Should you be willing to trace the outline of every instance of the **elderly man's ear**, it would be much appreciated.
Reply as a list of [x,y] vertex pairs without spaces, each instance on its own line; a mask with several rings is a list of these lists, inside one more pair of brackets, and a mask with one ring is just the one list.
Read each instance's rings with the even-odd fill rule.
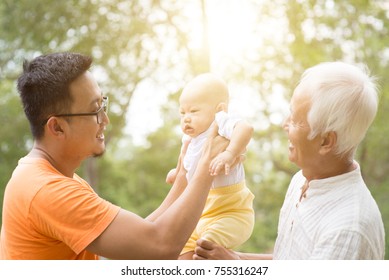
[[336,148],[337,140],[337,133],[332,131],[327,133],[322,136],[322,141],[320,150],[320,154],[324,155],[332,151]]

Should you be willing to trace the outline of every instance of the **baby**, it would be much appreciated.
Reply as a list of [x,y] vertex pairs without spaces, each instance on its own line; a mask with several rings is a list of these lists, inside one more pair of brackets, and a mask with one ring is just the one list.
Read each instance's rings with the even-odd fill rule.
[[187,181],[191,180],[202,151],[202,147],[206,140],[211,124],[215,121],[218,126],[218,133],[231,141],[225,151],[220,154],[211,162],[210,173],[215,176],[212,187],[210,191],[201,217],[196,228],[181,253],[179,259],[192,259],[197,240],[201,238],[217,243],[227,248],[233,248],[244,243],[251,235],[254,225],[254,211],[252,205],[254,196],[245,184],[245,175],[242,162],[233,166],[237,158],[244,153],[253,133],[253,127],[243,120],[238,118],[231,118],[228,114],[229,93],[226,83],[221,79],[209,72],[196,77],[185,86],[179,99],[181,119],[181,127],[184,134],[182,150],[186,150],[185,157],[178,161],[177,168],[170,171],[165,179],[169,183],[173,183],[180,164],[185,168]]

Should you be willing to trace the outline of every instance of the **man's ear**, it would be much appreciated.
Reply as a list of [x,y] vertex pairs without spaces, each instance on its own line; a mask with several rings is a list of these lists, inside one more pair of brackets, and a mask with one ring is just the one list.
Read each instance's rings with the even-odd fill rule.
[[322,140],[321,146],[320,149],[320,154],[324,155],[331,151],[334,151],[335,147],[336,149],[337,140],[337,136],[336,132],[332,131],[323,135],[321,140]]
[[226,112],[228,111],[228,107],[226,103],[222,102],[218,104],[217,108],[217,112],[223,111]]
[[63,129],[63,122],[56,117],[51,117],[47,122],[46,126],[47,126],[48,133],[49,133],[54,136],[62,136],[64,132]]

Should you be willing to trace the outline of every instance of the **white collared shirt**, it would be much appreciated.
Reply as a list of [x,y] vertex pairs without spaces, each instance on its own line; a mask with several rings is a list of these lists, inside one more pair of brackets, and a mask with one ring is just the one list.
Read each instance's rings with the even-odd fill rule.
[[356,170],[334,177],[310,181],[306,196],[299,202],[302,187],[306,180],[301,171],[295,174],[291,181],[280,213],[277,238],[273,255],[273,259],[349,259],[384,259],[385,249],[385,234],[381,214],[375,201],[362,178],[359,165],[355,162],[357,166]]

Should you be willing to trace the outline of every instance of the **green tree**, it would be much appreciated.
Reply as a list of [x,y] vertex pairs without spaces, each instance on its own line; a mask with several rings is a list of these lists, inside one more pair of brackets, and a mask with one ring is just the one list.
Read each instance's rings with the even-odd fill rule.
[[[358,158],[366,180],[380,208],[387,229],[389,222],[388,187],[389,183],[388,142],[385,138],[389,129],[386,123],[389,101],[389,80],[385,79],[389,60],[388,53],[389,8],[385,1],[348,0],[344,1],[321,0],[303,1],[274,0],[270,1],[245,1],[256,13],[255,24],[247,27],[258,40],[253,44],[247,43],[247,50],[234,57],[222,56],[218,62],[211,63],[216,55],[206,35],[210,28],[209,8],[213,1],[202,0],[182,1],[138,1],[106,0],[102,1],[2,0],[0,4],[0,113],[3,124],[0,140],[0,194],[5,186],[17,161],[32,146],[28,126],[21,109],[14,84],[24,58],[31,58],[43,53],[58,51],[75,51],[91,54],[95,60],[94,71],[104,92],[110,96],[111,104],[109,113],[111,124],[107,132],[107,154],[100,160],[89,160],[78,171],[107,199],[142,216],[146,216],[159,205],[170,187],[164,182],[167,171],[176,164],[181,138],[176,132],[178,123],[177,106],[178,93],[185,82],[198,73],[210,70],[220,72],[228,83],[244,85],[254,90],[262,101],[249,121],[254,124],[256,131],[248,152],[245,164],[248,185],[255,195],[256,225],[252,238],[239,249],[256,252],[271,251],[276,237],[279,212],[290,177],[298,169],[287,160],[287,139],[279,119],[285,116],[285,107],[280,103],[287,103],[303,70],[322,61],[341,60],[357,63],[366,63],[378,79],[380,86],[380,105],[378,115],[366,138],[358,150]],[[134,94],[141,94],[140,90],[144,84],[157,85],[155,95],[170,92],[170,98],[163,110],[164,125],[148,136],[146,146],[134,146],[125,130],[127,112]],[[199,25],[203,31],[201,46],[193,45],[193,33]],[[282,30],[272,30],[276,22],[284,26]]]
[[[31,144],[29,140],[30,139],[29,128],[20,104],[19,100],[12,89],[14,85],[9,82],[2,82],[0,85],[1,100],[0,98],[0,118],[3,124],[0,143],[0,186],[4,186],[4,187],[11,176],[12,172],[16,165],[19,158],[24,155]],[[3,188],[0,187],[0,201],[3,202]]]

